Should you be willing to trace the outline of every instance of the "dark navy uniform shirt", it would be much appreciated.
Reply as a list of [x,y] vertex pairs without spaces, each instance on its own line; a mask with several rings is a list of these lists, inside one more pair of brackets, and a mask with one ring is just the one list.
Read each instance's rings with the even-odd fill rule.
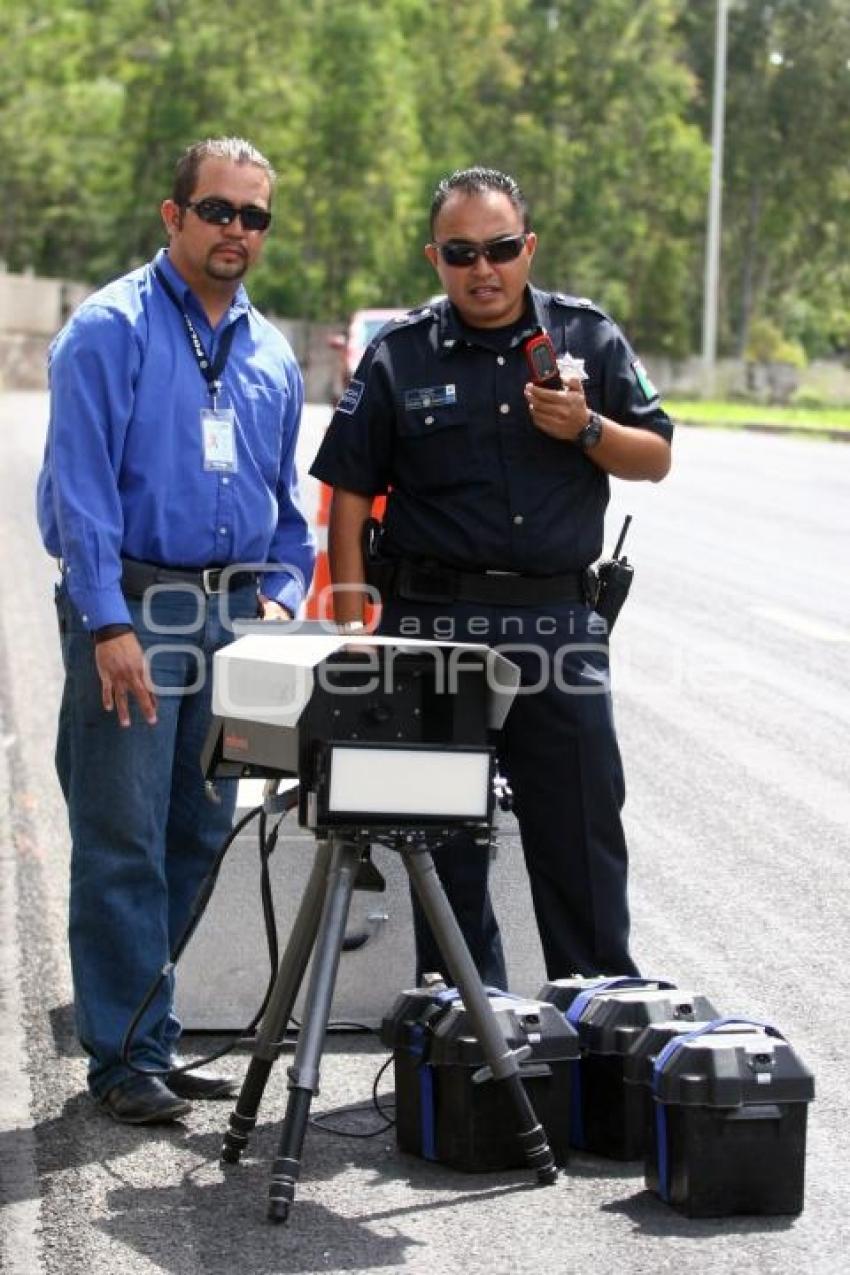
[[335,413],[310,473],[325,483],[369,496],[390,490],[385,519],[385,550],[392,556],[435,560],[471,571],[492,569],[548,576],[583,567],[597,559],[602,551],[604,513],[609,497],[608,476],[572,442],[552,438],[534,426],[523,392],[530,375],[521,342],[542,327],[550,334],[557,352],[586,360],[584,390],[590,408],[623,425],[649,429],[670,440],[673,428],[631,347],[613,321],[589,301],[528,288],[525,317],[508,329],[470,329],[447,298],[431,304],[384,328],[371,343]]

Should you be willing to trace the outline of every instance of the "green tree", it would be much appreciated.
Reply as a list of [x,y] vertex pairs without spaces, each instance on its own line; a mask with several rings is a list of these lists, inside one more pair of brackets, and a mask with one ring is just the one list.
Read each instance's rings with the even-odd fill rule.
[[[740,354],[747,348],[750,325],[757,316],[773,321],[788,337],[802,336],[816,349],[846,339],[848,292],[847,156],[850,143],[850,7],[845,0],[738,0],[730,14],[727,88],[722,261],[722,328],[726,348]],[[714,5],[691,6],[683,18],[683,30],[689,42],[691,61],[704,86],[696,119],[707,129],[712,69]]]
[[0,170],[0,188],[6,213],[0,227],[0,255],[11,269],[34,267],[56,274],[86,274],[100,265],[104,240],[113,231],[113,196],[120,187],[125,154],[120,133],[124,107],[124,87],[92,53],[98,42],[97,5],[76,6],[45,0],[21,7],[5,0],[2,7],[7,33],[0,62],[0,142],[5,160]]
[[301,85],[302,100],[296,135],[298,146],[298,189],[289,191],[293,238],[288,247],[279,236],[269,244],[269,265],[279,271],[279,296],[304,316],[329,318],[366,304],[397,304],[409,300],[405,287],[411,223],[416,214],[419,143],[417,119],[409,86],[413,77],[393,0],[379,0],[367,6],[358,0],[317,1],[310,8],[304,33],[306,57]]
[[517,5],[517,15],[528,9],[530,20],[516,23],[522,37],[520,56],[526,70],[512,164],[521,170],[524,156],[534,157],[527,185],[542,238],[538,274],[553,285],[592,296],[610,309],[646,347],[682,353],[691,347],[697,295],[694,282],[707,185],[708,157],[704,139],[686,116],[697,85],[686,64],[676,25],[682,6],[675,0],[613,0],[590,6],[578,0],[553,0],[539,5]]
[[[437,286],[420,250],[427,233],[427,209],[436,180],[458,167],[481,162],[514,172],[527,192],[540,242],[534,277],[544,285],[590,295],[609,308],[644,347],[681,354],[698,346],[707,187],[715,4],[668,0],[270,0],[29,0],[0,0],[5,39],[0,48],[0,190],[6,211],[0,230],[0,255],[9,267],[99,282],[149,257],[164,239],[158,209],[180,150],[199,136],[227,132],[247,135],[268,154],[281,175],[272,236],[252,290],[262,305],[293,316],[337,318],[355,305],[417,303]],[[850,340],[847,152],[850,141],[850,5],[846,0],[735,0],[730,21],[721,339],[727,349],[744,350],[752,319],[764,319],[812,353],[847,349]]]

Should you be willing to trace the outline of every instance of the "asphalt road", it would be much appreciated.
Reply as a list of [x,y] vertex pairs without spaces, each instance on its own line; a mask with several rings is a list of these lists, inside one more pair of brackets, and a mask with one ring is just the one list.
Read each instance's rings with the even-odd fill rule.
[[[624,511],[636,515],[628,547],[637,566],[636,585],[614,639],[617,713],[630,790],[627,815],[632,857],[635,952],[642,967],[709,994],[722,1010],[766,1018],[786,1034],[817,1077],[817,1100],[810,1110],[806,1208],[801,1217],[688,1221],[645,1192],[640,1169],[578,1155],[555,1189],[532,1189],[523,1173],[466,1176],[397,1153],[391,1134],[357,1142],[310,1130],[298,1202],[288,1229],[265,1222],[266,1181],[285,1098],[284,1066],[275,1068],[250,1153],[237,1171],[222,1176],[216,1159],[229,1105],[197,1106],[184,1125],[141,1133],[109,1122],[84,1096],[84,1065],[73,1038],[64,932],[68,841],[51,762],[60,673],[50,599],[53,570],[40,551],[32,517],[32,491],[43,439],[45,399],[36,394],[0,397],[4,461],[0,475],[0,711],[0,1194],[0,1267],[16,1275],[77,1275],[81,1272],[199,1274],[358,1271],[570,1272],[836,1272],[846,1261],[850,1145],[847,1004],[850,727],[850,448],[840,444],[718,432],[679,431],[674,474],[660,487],[616,485],[608,535],[612,542]],[[329,1111],[366,1099],[384,1052],[376,1041],[360,1036],[329,1043],[317,1110]],[[313,450],[325,417],[317,407],[308,416],[304,455]],[[246,1064],[242,1054],[227,1062],[237,1076]]]

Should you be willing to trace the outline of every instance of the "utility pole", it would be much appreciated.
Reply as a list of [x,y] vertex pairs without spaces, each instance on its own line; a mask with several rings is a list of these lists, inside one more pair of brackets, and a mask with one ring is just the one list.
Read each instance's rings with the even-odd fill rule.
[[728,14],[730,0],[717,0],[712,119],[712,155],[706,246],[703,324],[702,379],[704,397],[711,397],[715,391],[716,371],[722,195]]

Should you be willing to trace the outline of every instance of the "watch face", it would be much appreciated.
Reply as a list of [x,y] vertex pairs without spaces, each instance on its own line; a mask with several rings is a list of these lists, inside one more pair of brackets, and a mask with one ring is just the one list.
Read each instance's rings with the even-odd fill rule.
[[597,413],[591,412],[587,425],[584,428],[578,435],[578,441],[585,452],[598,444],[602,435],[603,425],[602,420]]

